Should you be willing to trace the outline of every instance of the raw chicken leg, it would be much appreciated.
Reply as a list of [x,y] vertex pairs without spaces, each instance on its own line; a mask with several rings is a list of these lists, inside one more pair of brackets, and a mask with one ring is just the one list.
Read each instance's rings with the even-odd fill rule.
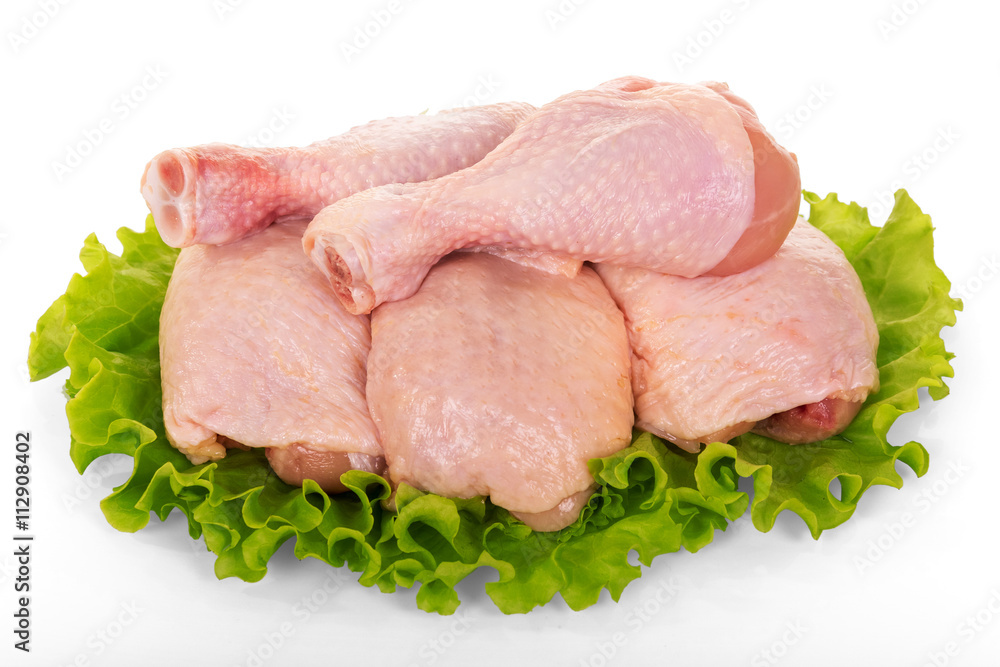
[[361,192],[320,211],[304,236],[304,246],[350,312],[366,313],[378,304],[411,296],[433,263],[452,250],[476,246],[509,247],[552,253],[560,258],[630,265],[685,276],[743,271],[773,254],[794,223],[800,199],[797,163],[762,128],[748,105],[721,86],[663,84],[633,77],[608,82],[596,89],[571,93],[539,109],[479,164],[425,184],[389,185]]
[[435,178],[476,163],[505,138],[535,108],[522,103],[508,103],[451,110],[437,114],[384,119],[357,127],[342,135],[299,148],[246,148],[225,144],[210,144],[161,152],[147,165],[140,187],[163,240],[174,248],[197,244],[225,244],[260,230],[280,218],[313,216],[323,207],[356,192],[387,183],[419,181]]
[[587,468],[588,459],[609,455],[630,444],[633,419],[628,342],[622,316],[594,271],[586,267],[574,278],[546,273],[484,253],[455,253],[435,266],[418,292],[407,300],[383,305],[372,314],[372,349],[369,357],[367,398],[385,450],[391,480],[449,497],[487,496],[536,530],[555,530],[574,522],[592,492],[593,479]]
[[370,318],[348,314],[331,294],[326,281],[302,253],[301,238],[306,221],[289,221],[271,226],[250,238],[224,246],[194,246],[181,251],[169,284],[160,320],[160,348],[164,422],[169,441],[195,463],[221,459],[230,445],[274,448],[267,453],[276,472],[287,482],[300,484],[305,477],[316,479],[328,491],[340,491],[339,473],[351,468],[379,472],[385,463],[365,397],[366,365],[370,342]]
[[639,428],[658,434],[691,451],[698,451],[701,443],[729,439],[754,428],[785,442],[798,443],[822,440],[844,429],[879,382],[876,358],[879,335],[860,281],[841,250],[820,231],[801,218],[775,256],[746,272],[726,277],[679,278],[633,268],[598,265],[597,270],[625,315],[633,353],[632,380]]

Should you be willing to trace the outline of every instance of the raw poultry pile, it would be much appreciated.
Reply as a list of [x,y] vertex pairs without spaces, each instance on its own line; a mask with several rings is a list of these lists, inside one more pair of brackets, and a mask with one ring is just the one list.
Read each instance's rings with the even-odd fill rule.
[[763,128],[749,105],[720,84],[681,85],[628,77],[564,96],[536,110],[526,104],[503,104],[370,123],[327,141],[296,149],[248,149],[218,144],[162,152],[148,165],[141,187],[164,241],[182,250],[173,271],[159,325],[164,420],[168,439],[194,463],[221,459],[230,448],[264,447],[274,472],[293,485],[312,478],[330,492],[342,491],[341,473],[359,469],[386,475],[391,481],[452,498],[486,496],[538,531],[557,530],[573,522],[595,487],[586,463],[629,446],[634,425],[691,450],[753,430],[792,444],[822,440],[846,428],[877,383],[877,330],[860,281],[839,247],[797,215],[801,193],[797,162]]

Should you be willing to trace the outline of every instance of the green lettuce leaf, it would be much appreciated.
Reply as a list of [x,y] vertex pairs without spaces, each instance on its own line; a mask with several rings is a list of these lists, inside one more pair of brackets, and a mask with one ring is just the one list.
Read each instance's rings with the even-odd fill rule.
[[838,244],[859,274],[880,333],[878,356],[881,389],[870,397],[854,421],[842,434],[818,443],[793,446],[751,433],[736,439],[729,455],[739,475],[754,477],[754,498],[751,508],[752,523],[763,532],[773,527],[777,514],[787,508],[802,517],[814,537],[850,518],[862,494],[874,484],[902,487],[903,480],[895,468],[896,460],[906,464],[920,477],[928,470],[929,455],[922,445],[913,441],[894,447],[886,440],[889,429],[900,414],[918,409],[918,389],[926,386],[932,399],[940,399],[949,393],[943,377],[953,377],[952,355],[946,351],[939,334],[943,326],[952,326],[961,303],[949,296],[950,282],[933,261],[932,225],[929,216],[924,215],[904,190],[896,192],[895,205],[884,227],[872,227],[864,207],[841,203],[833,193],[822,199],[810,192],[804,196],[810,205],[809,221]]
[[70,375],[65,389],[68,396],[67,413],[71,428],[70,455],[81,474],[94,459],[109,453],[133,454],[139,445],[155,440],[163,431],[159,379],[158,323],[166,288],[178,251],[162,243],[149,216],[142,234],[123,227],[117,234],[124,247],[121,258],[112,254],[91,234],[85,241],[80,258],[87,275],[74,274],[66,290],[41,317],[30,341],[28,363],[32,381],[44,378],[70,365]]
[[[349,492],[331,497],[309,480],[302,488],[289,486],[273,475],[261,451],[233,452],[221,461],[194,466],[166,441],[162,420],[158,354],[158,316],[177,252],[162,243],[149,217],[144,232],[118,231],[124,253],[115,257],[91,235],[80,256],[87,274],[74,276],[66,290],[40,318],[29,347],[29,370],[36,381],[69,366],[67,414],[71,432],[70,455],[80,471],[105,453],[124,453],[134,457],[132,476],[100,504],[111,526],[130,533],[144,528],[153,513],[163,521],[175,509],[185,515],[190,533],[216,555],[216,576],[256,581],[266,574],[268,560],[286,540],[293,539],[297,558],[312,557],[359,574],[359,583],[388,592],[420,583],[416,604],[426,611],[453,613],[459,603],[455,585],[480,567],[492,568],[498,577],[484,588],[504,613],[526,612],[559,594],[573,610],[593,605],[605,588],[615,600],[642,571],[630,558],[647,567],[659,554],[702,548],[749,508],[755,526],[767,531],[780,511],[789,508],[803,517],[814,536],[848,519],[862,493],[873,484],[902,484],[893,464],[899,459],[922,475],[927,469],[927,453],[917,442],[891,447],[885,435],[897,415],[918,407],[917,388],[927,386],[935,399],[948,393],[941,378],[953,375],[938,331],[953,322],[958,303],[948,297],[948,281],[933,263],[930,222],[903,192],[885,228],[871,227],[862,208],[807,194],[812,220],[843,248],[861,276],[883,335],[879,358],[882,386],[844,435],[814,446],[791,446],[748,434],[732,445],[714,442],[697,455],[685,453],[646,433],[637,432],[630,447],[610,457],[589,462],[599,488],[574,524],[556,533],[536,533],[484,498],[447,499],[402,485],[397,493],[395,513],[382,507],[390,492],[385,480],[356,470],[343,476]],[[739,477],[753,477],[754,499],[738,489]],[[840,482],[840,496],[829,491],[834,478]]]

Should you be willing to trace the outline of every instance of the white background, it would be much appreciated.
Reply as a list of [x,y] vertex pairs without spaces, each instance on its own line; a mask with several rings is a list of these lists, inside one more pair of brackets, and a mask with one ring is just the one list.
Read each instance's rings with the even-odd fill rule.
[[[699,3],[592,0],[494,3],[378,0],[352,3],[246,0],[147,3],[100,1],[7,0],[0,11],[2,106],[0,261],[3,314],[0,371],[3,393],[0,464],[0,580],[0,665],[204,665],[419,664],[995,665],[1000,655],[996,407],[998,298],[997,149],[998,5],[985,2],[727,0]],[[36,385],[27,383],[24,359],[35,321],[78,269],[78,249],[91,231],[115,248],[114,229],[141,226],[146,210],[137,188],[144,164],[162,149],[214,141],[298,145],[336,134],[367,120],[477,102],[524,100],[536,104],[626,73],[677,81],[723,80],[752,103],[774,135],[798,155],[805,188],[869,205],[875,222],[883,222],[892,190],[902,185],[935,220],[937,258],[967,307],[944,337],[957,356],[951,397],[903,417],[890,434],[895,445],[917,438],[931,452],[931,471],[920,480],[905,468],[903,489],[878,488],[865,495],[852,521],[814,541],[798,518],[787,512],[767,535],[742,520],[701,552],[664,555],[615,603],[606,595],[591,609],[572,613],[559,598],[527,615],[503,617],[482,592],[485,574],[459,586],[464,602],[455,616],[441,617],[416,610],[413,590],[388,595],[354,584],[355,575],[295,559],[286,544],[260,584],[214,578],[213,558],[176,517],[130,536],[107,526],[97,502],[127,475],[125,459],[100,462],[81,479],[70,464],[61,375]],[[13,446],[16,431],[33,432],[32,653],[13,650]],[[88,154],[67,171],[55,167],[81,146]],[[344,51],[366,27],[374,35],[348,58]]]

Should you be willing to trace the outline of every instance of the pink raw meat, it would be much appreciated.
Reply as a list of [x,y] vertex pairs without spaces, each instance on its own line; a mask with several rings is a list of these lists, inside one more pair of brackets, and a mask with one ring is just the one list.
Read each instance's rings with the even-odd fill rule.
[[286,221],[231,245],[190,247],[181,251],[168,287],[160,322],[160,347],[164,421],[169,441],[195,463],[223,458],[228,446],[279,448],[268,452],[275,470],[286,481],[300,484],[304,477],[314,478],[328,490],[339,491],[339,472],[355,468],[379,472],[383,455],[365,398],[366,366],[370,343],[370,318],[347,313],[331,293],[325,280],[300,250],[305,221]]
[[589,459],[611,455],[630,443],[633,418],[628,342],[622,316],[594,271],[586,267],[574,278],[546,273],[484,253],[455,253],[435,266],[418,292],[409,299],[383,305],[372,314],[372,348],[368,364],[368,401],[385,450],[391,480],[448,497],[487,496],[537,530],[555,530],[575,521],[595,484],[586,464]]
[[701,85],[663,84],[632,76],[566,95],[538,110],[477,165],[435,180],[417,184],[383,186],[354,195],[322,210],[309,226],[303,245],[351,312],[369,312],[375,305],[411,296],[433,263],[452,250],[478,246],[511,247],[553,254],[557,260],[596,261],[636,266],[684,276],[739,272],[774,254],[794,222],[800,199],[797,163],[762,128],[748,105],[719,84]]
[[260,230],[280,218],[311,217],[324,207],[351,194],[382,184],[420,181],[435,178],[474,164],[501,142],[535,108],[523,103],[507,103],[445,111],[439,114],[383,119],[357,127],[342,135],[299,148],[247,148],[226,144],[211,144],[165,151],[152,159],[142,177],[141,190],[164,242],[175,247],[232,242]]
[[799,443],[823,439],[846,427],[879,380],[876,358],[878,332],[860,281],[841,250],[820,231],[801,218],[775,256],[746,272],[726,277],[679,278],[633,268],[599,265],[597,270],[625,315],[633,353],[632,376],[638,427],[666,438],[691,451],[698,451],[701,442],[724,441],[755,427],[786,442]]

